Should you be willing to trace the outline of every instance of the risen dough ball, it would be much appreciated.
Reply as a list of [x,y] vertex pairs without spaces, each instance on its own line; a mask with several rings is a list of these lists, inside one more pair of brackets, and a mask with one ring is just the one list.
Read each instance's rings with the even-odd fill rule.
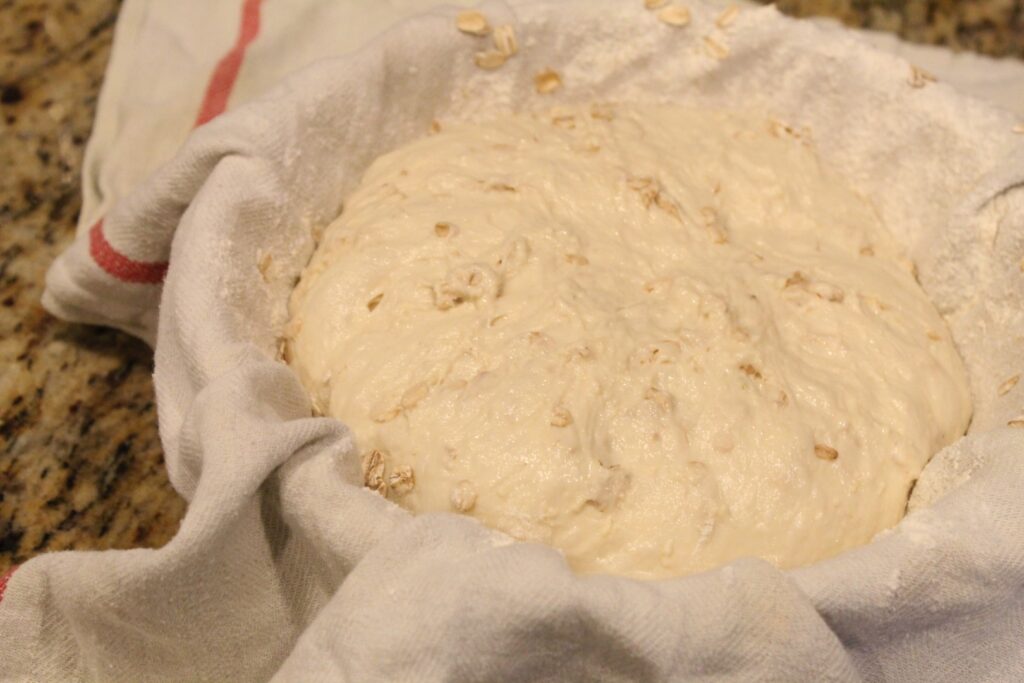
[[600,106],[455,126],[378,158],[326,233],[292,298],[291,360],[320,409],[350,425],[364,454],[368,485],[414,512],[451,511],[468,514],[519,539],[553,544],[578,571],[660,577],[704,570],[746,554],[786,567],[808,563],[868,541],[903,515],[909,489],[932,454],[964,433],[971,412],[966,375],[943,322],[870,204],[821,165],[802,134],[761,118],[667,107]]

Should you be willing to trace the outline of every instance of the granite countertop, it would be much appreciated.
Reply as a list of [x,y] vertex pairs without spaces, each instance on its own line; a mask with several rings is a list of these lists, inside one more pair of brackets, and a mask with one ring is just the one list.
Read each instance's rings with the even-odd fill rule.
[[781,11],[798,17],[817,16],[831,16],[839,19],[846,25],[892,32],[911,42],[942,45],[958,50],[970,50],[993,56],[1014,56],[1024,58],[1024,0],[773,0]]
[[[0,571],[50,550],[158,547],[174,536],[186,504],[169,485],[157,433],[152,381],[152,352],[141,342],[116,331],[64,323],[47,315],[39,305],[46,267],[72,239],[80,204],[79,187],[83,148],[89,134],[120,0],[0,0],[0,158],[5,172],[0,179]],[[830,15],[854,26],[869,26],[898,33],[908,39],[994,54],[1024,56],[1024,0],[777,0],[780,10],[799,16]]]
[[72,238],[80,204],[79,192],[81,164],[111,43],[119,2],[115,0],[23,2],[0,2],[0,158],[4,171],[0,179],[0,572],[39,553],[59,549],[99,549],[162,545],[174,535],[186,505],[168,483],[157,433],[152,381],[152,353],[145,344],[116,331],[64,323],[49,316],[39,305],[46,268]]

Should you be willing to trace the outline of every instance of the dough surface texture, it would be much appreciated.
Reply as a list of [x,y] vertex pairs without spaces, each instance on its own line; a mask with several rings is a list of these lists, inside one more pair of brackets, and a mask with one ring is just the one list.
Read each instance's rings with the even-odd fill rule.
[[350,425],[363,457],[368,485],[411,511],[464,513],[520,539],[559,547],[576,571],[654,578],[697,572],[752,554],[786,568],[806,564],[867,542],[903,517],[909,490],[931,455],[963,434],[972,413],[966,373],[943,320],[914,279],[912,268],[868,201],[818,161],[809,132],[795,130],[763,116],[658,106],[592,105],[449,126],[377,159],[327,230],[292,296],[287,355],[320,410]]

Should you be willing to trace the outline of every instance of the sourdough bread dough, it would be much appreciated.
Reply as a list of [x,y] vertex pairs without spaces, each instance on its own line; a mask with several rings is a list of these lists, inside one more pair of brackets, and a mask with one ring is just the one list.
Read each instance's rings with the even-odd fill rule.
[[913,270],[869,203],[818,162],[809,133],[754,115],[654,106],[595,105],[451,126],[377,159],[327,231],[292,297],[288,355],[319,409],[351,426],[363,455],[367,484],[409,510],[464,512],[517,538],[557,546],[576,570],[658,578],[704,570],[747,554],[786,567],[805,564],[864,543],[902,518],[912,484],[932,454],[964,433],[971,411],[966,374],[943,321],[914,279]]

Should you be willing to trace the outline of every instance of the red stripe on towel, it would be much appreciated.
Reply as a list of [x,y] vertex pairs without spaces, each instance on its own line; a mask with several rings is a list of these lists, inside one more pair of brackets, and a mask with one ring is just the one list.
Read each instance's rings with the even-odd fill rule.
[[[262,0],[243,0],[239,29],[235,45],[220,59],[211,76],[194,126],[199,127],[224,112],[236,81],[248,46],[258,35],[260,28],[260,11]],[[159,284],[164,280],[168,266],[167,262],[147,262],[134,260],[116,250],[107,240],[102,229],[102,218],[90,230],[90,254],[99,267],[113,277],[124,282],[142,284]]]
[[0,576],[0,602],[2,602],[8,583],[15,571],[19,565],[14,565],[9,568],[7,572]]
[[106,272],[115,278],[124,282],[142,284],[157,284],[163,281],[168,267],[168,262],[152,262],[136,261],[125,256],[113,248],[107,240],[102,229],[103,219],[100,219],[89,231],[89,251],[94,261]]
[[218,63],[210,79],[202,105],[195,124],[197,127],[209,121],[225,111],[227,103],[240,71],[247,47],[258,35],[260,27],[260,8],[262,0],[244,0],[239,30],[235,45]]

